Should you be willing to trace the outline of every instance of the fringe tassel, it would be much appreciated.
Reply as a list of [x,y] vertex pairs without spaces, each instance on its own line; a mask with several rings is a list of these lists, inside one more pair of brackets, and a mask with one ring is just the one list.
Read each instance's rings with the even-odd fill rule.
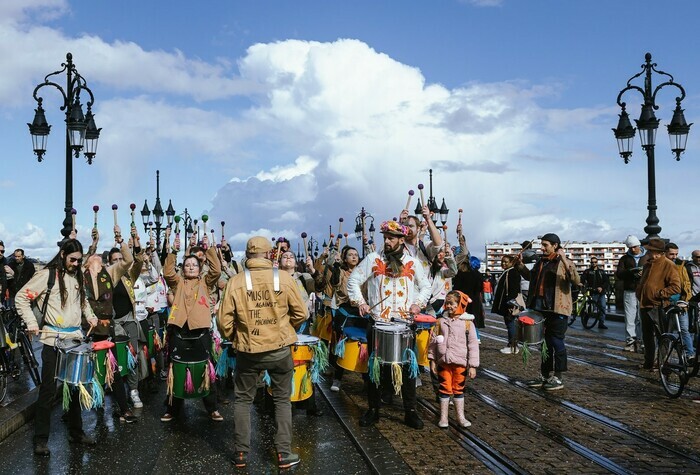
[[527,366],[528,361],[531,355],[529,348],[527,343],[523,343],[522,346],[522,357],[524,366]]
[[157,365],[155,357],[151,357],[150,361],[151,367],[151,372],[154,376],[156,374],[157,366]]
[[409,348],[406,348],[402,356],[403,361],[409,361],[409,372],[410,378],[416,378],[418,375],[418,365],[416,355],[414,351]]
[[136,367],[137,362],[135,356],[135,351],[131,345],[130,343],[129,346],[127,353],[128,359],[128,367],[130,371],[134,371]]
[[375,356],[373,351],[369,359],[369,373],[370,381],[374,383],[378,388],[380,384],[381,361],[379,357]]
[[360,362],[365,362],[368,360],[369,354],[368,349],[366,344],[362,344],[362,342],[358,341],[358,345],[360,346],[359,350],[359,354],[358,358]]
[[114,380],[114,375],[115,371],[118,371],[118,363],[115,356],[112,352],[108,350],[105,359],[105,367],[106,371],[105,378],[105,382],[111,390]]
[[155,352],[159,352],[162,348],[162,342],[158,333],[159,332],[154,332],[154,338],[153,336],[154,341],[153,343]]
[[229,365],[228,348],[223,348],[222,352],[217,362],[215,371],[217,376],[221,377],[225,377],[229,369]]
[[236,356],[235,352],[231,351],[228,358],[229,358],[228,366],[231,371],[235,371],[236,367]]
[[186,375],[184,388],[186,393],[189,394],[193,394],[195,390],[192,375],[189,367],[187,367],[186,370]]
[[65,380],[63,383],[62,394],[63,398],[62,399],[62,407],[64,411],[64,412],[69,410],[71,399],[71,391],[69,386],[67,382]]
[[291,386],[291,395],[290,397],[294,398],[296,395],[296,384],[295,386],[296,378],[296,371],[292,371]]
[[312,382],[308,372],[302,377],[300,395],[306,394],[311,391],[311,384]]
[[93,404],[93,398],[81,382],[78,386],[80,402],[81,407],[85,410],[92,408]]
[[208,366],[205,366],[202,377],[202,382],[200,386],[199,390],[200,394],[202,392],[210,391],[209,390],[211,382],[210,373]]
[[347,337],[343,337],[335,346],[334,350],[334,354],[340,358],[344,358],[345,348],[345,343],[347,339]]
[[541,353],[542,361],[545,362],[546,362],[549,357],[548,352],[548,346],[545,340],[542,341]]
[[392,378],[392,382],[396,396],[400,393],[402,383],[402,365],[398,363],[392,363],[391,366]]
[[269,373],[265,369],[263,376],[263,381],[267,386],[271,386],[271,379]]
[[93,378],[92,385],[93,408],[104,407],[104,393],[102,387],[96,379]]
[[150,360],[150,354],[148,350],[148,346],[147,345],[143,345],[143,352],[147,362],[148,361]]
[[166,386],[166,395],[169,396],[169,405],[172,405],[173,394],[174,382],[174,378],[173,365],[174,364],[170,363],[169,368]]
[[315,346],[314,353],[312,361],[314,366],[316,366],[319,373],[325,372],[329,366],[329,350],[325,343],[322,341],[317,345]]

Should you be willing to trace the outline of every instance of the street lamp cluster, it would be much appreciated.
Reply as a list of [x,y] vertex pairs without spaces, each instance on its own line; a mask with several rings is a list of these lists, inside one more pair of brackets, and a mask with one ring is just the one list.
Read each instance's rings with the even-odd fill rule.
[[[654,111],[660,107],[656,103],[657,93],[666,86],[672,86],[680,90],[680,96],[676,97],[676,105],[671,121],[667,126],[672,151],[677,161],[685,150],[691,124],[687,124],[681,104],[686,95],[684,88],[673,80],[673,76],[656,68],[657,64],[651,62],[651,53],[646,53],[645,58],[645,63],[641,65],[642,70],[629,79],[625,88],[620,91],[617,97],[617,103],[621,109],[618,125],[612,130],[617,140],[619,153],[627,164],[632,154],[633,142],[636,130],[631,124],[626,108],[626,103],[621,101],[623,96],[627,91],[636,91],[640,93],[644,101],[639,119],[635,121],[640,133],[640,141],[647,156],[648,176],[648,208],[647,226],[643,229],[647,234],[646,239],[658,237],[661,230],[656,212],[655,161],[654,153],[656,134],[660,121],[655,115]],[[666,80],[654,88],[652,84],[652,72],[665,76]],[[634,85],[632,81],[644,74],[644,88]]]
[[[444,197],[442,200],[441,206],[438,208],[435,197],[433,196],[432,175],[432,168],[429,171],[429,190],[430,194],[427,202],[428,208],[431,213],[431,218],[434,224],[437,224],[439,218],[443,226],[446,225],[449,212]],[[418,198],[416,207],[413,213],[417,216],[421,216],[423,203],[421,203],[420,198]],[[418,186],[422,188],[422,185]]]
[[[101,129],[96,127],[92,110],[94,96],[86,81],[78,72],[72,60],[72,53],[67,53],[66,62],[61,64],[61,69],[45,76],[44,81],[35,87],[33,94],[38,106],[32,123],[28,125],[32,139],[34,152],[41,163],[47,148],[47,141],[51,127],[47,122],[43,106],[43,98],[37,94],[44,86],[52,86],[61,93],[63,100],[60,110],[65,111],[66,133],[66,167],[65,216],[61,233],[66,240],[73,229],[72,156],[79,157],[81,150],[90,165],[96,154],[98,141]],[[66,74],[66,88],[52,81],[50,77],[62,75]],[[87,114],[84,114],[80,100],[81,93],[86,93],[89,97],[87,104]]]
[[155,230],[156,242],[156,246],[159,250],[161,246],[161,234],[166,229],[163,225],[163,218],[165,215],[167,222],[167,227],[172,225],[176,212],[172,205],[172,201],[170,200],[166,211],[164,213],[161,205],[159,193],[159,170],[156,171],[157,178],[156,199],[154,208],[152,211],[153,217],[153,221],[151,221],[151,210],[148,208],[147,199],[144,201],[144,205],[140,213],[141,214],[144,227],[144,232],[150,232]]

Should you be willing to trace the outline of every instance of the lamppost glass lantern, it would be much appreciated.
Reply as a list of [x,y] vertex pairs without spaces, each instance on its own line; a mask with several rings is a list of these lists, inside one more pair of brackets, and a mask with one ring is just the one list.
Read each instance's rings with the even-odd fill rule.
[[51,126],[47,123],[44,110],[41,105],[41,101],[39,101],[38,107],[35,111],[35,115],[32,124],[27,124],[29,128],[32,139],[34,153],[37,155],[39,163],[43,160],[43,156],[46,151],[46,145]]
[[94,116],[89,105],[88,110],[85,121],[86,121],[86,128],[84,138],[85,138],[84,142],[85,146],[84,154],[88,163],[91,164],[96,154],[96,151],[101,128],[97,128],[94,120]]
[[677,103],[671,123],[667,127],[672,151],[674,154],[677,161],[680,161],[680,156],[685,150],[690,127],[692,124],[687,124],[683,111],[680,106],[680,101],[677,101]]
[[445,199],[443,198],[441,206],[439,210],[441,224],[446,225],[448,218],[449,209],[447,207],[445,201]]
[[154,208],[153,213],[156,226],[160,231],[160,229],[162,224],[164,213],[159,199],[158,199]]
[[613,129],[617,141],[619,153],[626,163],[628,163],[632,153],[634,138],[636,130],[631,124],[628,114],[625,109],[625,104],[623,103],[621,112],[619,115],[619,120],[617,128]]
[[145,200],[144,205],[140,213],[142,217],[142,221],[144,226],[144,230],[147,231],[148,227],[148,223],[150,219],[150,211],[147,204],[147,200]]
[[646,104],[642,106],[642,110],[639,119],[635,121],[640,132],[640,140],[643,148],[655,145],[656,133],[659,123],[659,119],[655,117],[653,106],[650,104]]
[[173,208],[171,200],[169,200],[169,204],[167,208],[165,213],[167,218],[167,222],[169,226],[172,225],[173,219],[176,213],[175,209]]
[[80,103],[79,96],[76,96],[70,115],[67,121],[68,135],[71,148],[77,153],[82,149],[87,125],[82,109],[82,105]]
[[422,212],[422,204],[420,200],[418,197],[416,207],[414,210],[414,214],[417,216],[421,216]]

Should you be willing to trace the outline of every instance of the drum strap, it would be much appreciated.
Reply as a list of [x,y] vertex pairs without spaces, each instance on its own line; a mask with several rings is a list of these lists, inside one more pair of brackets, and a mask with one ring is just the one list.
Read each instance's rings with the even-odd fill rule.
[[75,332],[81,330],[81,327],[55,327],[48,324],[44,326],[49,329],[53,332],[61,333],[63,332],[68,333]]
[[[279,292],[280,289],[279,270],[278,268],[273,268],[273,288],[275,292]],[[249,269],[245,267],[244,272],[246,284],[246,290],[251,291],[253,290],[252,279]]]

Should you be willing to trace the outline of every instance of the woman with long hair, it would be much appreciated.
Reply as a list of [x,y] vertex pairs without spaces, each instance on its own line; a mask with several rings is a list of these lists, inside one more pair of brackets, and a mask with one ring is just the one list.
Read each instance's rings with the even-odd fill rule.
[[501,266],[504,270],[497,282],[495,289],[492,311],[497,314],[503,316],[508,334],[509,345],[499,351],[505,354],[517,354],[519,350],[517,346],[515,331],[515,317],[512,311],[515,307],[514,302],[521,290],[520,284],[521,278],[517,270],[513,267],[514,261],[514,257],[510,255],[504,255],[501,260]]

